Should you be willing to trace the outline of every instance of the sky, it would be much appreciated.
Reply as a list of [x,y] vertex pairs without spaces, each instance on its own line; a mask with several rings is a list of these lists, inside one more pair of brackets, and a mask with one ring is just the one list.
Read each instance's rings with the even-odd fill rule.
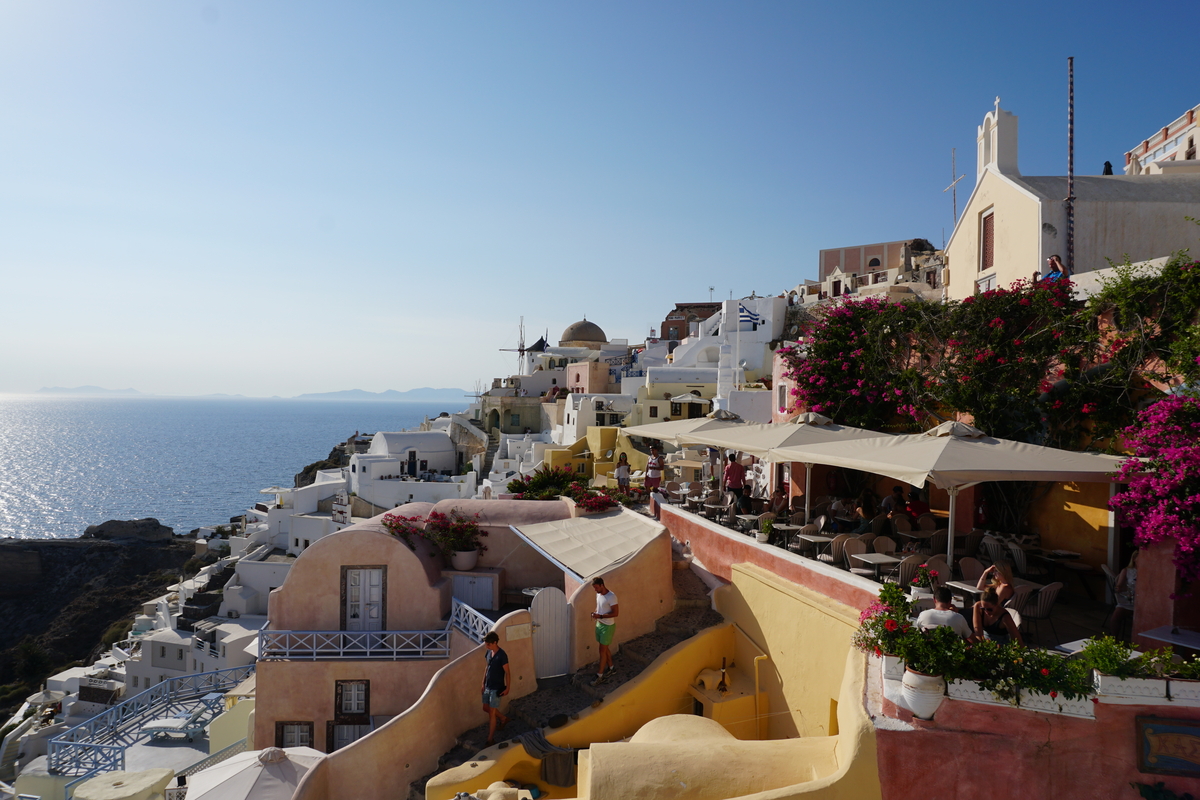
[[466,388],[515,371],[520,319],[529,342],[586,317],[612,337],[641,342],[677,302],[779,293],[815,276],[819,249],[922,237],[939,246],[952,230],[951,149],[957,148],[960,210],[974,185],[976,129],[997,98],[1020,119],[1020,170],[1027,175],[1066,174],[1066,58],[1075,56],[1076,174],[1096,174],[1200,101],[1192,63],[1200,4],[1171,0],[1141,10],[1116,2],[901,3],[702,2],[288,2],[6,0],[0,7],[0,394],[85,384],[164,395],[283,396],[348,389]]

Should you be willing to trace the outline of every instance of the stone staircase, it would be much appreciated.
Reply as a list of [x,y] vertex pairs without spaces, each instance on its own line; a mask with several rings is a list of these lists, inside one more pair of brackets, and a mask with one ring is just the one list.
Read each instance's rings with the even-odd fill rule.
[[500,445],[500,434],[494,431],[489,434],[489,441],[482,467],[482,475],[485,477],[491,473],[493,462]]
[[[513,701],[507,711],[511,721],[497,736],[497,741],[514,738],[525,732],[547,726],[553,717],[568,718],[589,707],[598,707],[608,694],[636,677],[661,654],[704,629],[722,623],[725,618],[711,609],[708,587],[689,569],[674,569],[673,576],[676,598],[675,609],[657,621],[655,631],[621,644],[614,658],[615,673],[599,687],[590,685],[598,670],[595,663],[586,666],[573,675],[539,681],[535,692]],[[411,784],[408,795],[409,800],[424,800],[426,782],[440,772],[469,761],[486,746],[487,724],[463,733],[454,748],[442,756],[436,771]]]

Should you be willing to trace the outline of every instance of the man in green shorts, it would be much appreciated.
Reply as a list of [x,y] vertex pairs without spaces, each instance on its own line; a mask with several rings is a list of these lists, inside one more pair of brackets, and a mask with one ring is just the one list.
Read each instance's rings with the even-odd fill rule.
[[619,613],[617,597],[612,591],[608,590],[603,579],[598,577],[593,580],[592,585],[597,595],[596,602],[596,611],[591,615],[596,621],[596,635],[599,653],[599,671],[593,685],[602,683],[608,679],[615,670],[610,649],[615,633],[615,619]]

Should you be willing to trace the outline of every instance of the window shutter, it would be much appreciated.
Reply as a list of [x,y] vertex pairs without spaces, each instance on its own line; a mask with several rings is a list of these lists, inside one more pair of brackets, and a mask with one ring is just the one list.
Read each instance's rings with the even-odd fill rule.
[[994,240],[995,236],[994,225],[994,214],[988,214],[983,219],[982,223],[980,271],[984,271],[989,270],[994,267]]

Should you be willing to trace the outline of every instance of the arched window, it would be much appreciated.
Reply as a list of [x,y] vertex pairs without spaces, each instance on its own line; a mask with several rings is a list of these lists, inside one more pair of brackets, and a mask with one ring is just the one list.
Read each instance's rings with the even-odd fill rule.
[[877,268],[881,266],[881,261],[877,258],[871,258],[868,264],[868,268]]

